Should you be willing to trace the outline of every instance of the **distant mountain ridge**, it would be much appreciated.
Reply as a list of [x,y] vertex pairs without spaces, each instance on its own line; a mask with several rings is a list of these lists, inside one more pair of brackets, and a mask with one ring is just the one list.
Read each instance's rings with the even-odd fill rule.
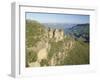
[[66,23],[43,23],[44,26],[48,28],[57,29],[63,29],[64,30],[64,34],[67,35],[71,35],[75,37],[77,39],[81,39],[86,42],[89,42],[89,23],[79,24],[72,24],[68,23],[70,24]]
[[48,27],[61,29],[70,28],[78,24],[74,24],[62,23],[43,23],[44,26]]
[[78,25],[74,26],[73,27],[68,29],[68,31],[66,28],[66,33],[69,32],[77,38],[80,38],[85,40],[83,41],[89,42],[89,24],[88,23],[86,24],[76,24]]

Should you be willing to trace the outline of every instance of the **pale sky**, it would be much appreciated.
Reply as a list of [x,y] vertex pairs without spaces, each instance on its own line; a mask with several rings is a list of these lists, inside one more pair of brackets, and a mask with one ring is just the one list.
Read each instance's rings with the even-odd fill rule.
[[89,23],[89,15],[85,15],[73,14],[60,14],[56,13],[58,14],[51,13],[53,14],[49,13],[38,13],[26,12],[26,19],[33,20],[35,20],[41,23],[67,23],[80,24]]

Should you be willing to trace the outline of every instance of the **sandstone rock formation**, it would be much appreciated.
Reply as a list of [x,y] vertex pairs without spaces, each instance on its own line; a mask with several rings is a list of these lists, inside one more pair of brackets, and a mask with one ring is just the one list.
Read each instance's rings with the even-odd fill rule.
[[48,31],[48,38],[53,39],[54,39],[55,43],[56,42],[63,40],[64,36],[64,31],[61,29],[55,29],[49,28]]

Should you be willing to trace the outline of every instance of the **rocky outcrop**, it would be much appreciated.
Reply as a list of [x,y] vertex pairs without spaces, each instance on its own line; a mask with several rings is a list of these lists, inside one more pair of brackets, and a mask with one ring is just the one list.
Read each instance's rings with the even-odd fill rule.
[[[62,29],[46,28],[42,25],[37,23],[37,22],[32,23],[34,22],[30,23],[27,23],[27,37],[26,35],[27,41],[26,39],[27,47],[26,45],[27,52],[26,54],[28,55],[27,58],[28,59],[27,64],[29,67],[44,66],[49,66],[47,65],[51,66],[60,65],[61,63],[67,55],[68,50],[72,48],[73,45],[73,41],[67,41],[67,39],[65,40],[64,30]],[[35,60],[34,61],[34,57],[31,56],[30,53],[34,56],[36,56]],[[33,27],[30,25],[28,24],[31,24],[35,27]]]
[[63,40],[64,36],[64,31],[61,29],[55,29],[49,28],[48,31],[48,38],[53,39],[54,39],[55,43],[56,42]]
[[[55,29],[49,28],[50,29],[45,29],[45,34],[41,37],[40,41],[38,41],[36,45],[31,48],[28,49],[30,49],[37,53],[37,60],[36,61],[29,64],[31,68],[32,64],[34,66],[40,66],[43,60],[45,60],[45,62],[46,62],[51,66],[60,65],[63,61],[67,55],[67,53],[72,47],[74,43],[73,41],[64,41],[65,38],[63,30],[59,29]],[[50,51],[52,47],[53,47],[55,48],[54,49],[53,52],[51,51],[52,52],[51,54]],[[47,58],[49,57],[49,53],[51,55],[52,54],[52,57],[51,58]],[[54,46],[56,47],[52,46],[54,45],[56,45]],[[46,64],[43,65],[46,66]],[[57,50],[56,52],[54,51]],[[53,41],[53,43],[53,45],[52,44]]]

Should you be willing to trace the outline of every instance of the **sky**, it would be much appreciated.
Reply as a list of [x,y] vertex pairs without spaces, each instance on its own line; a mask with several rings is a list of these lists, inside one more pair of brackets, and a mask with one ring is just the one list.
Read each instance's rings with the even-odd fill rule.
[[61,14],[55,13],[57,14],[53,13],[52,14],[50,13],[36,13],[30,12],[26,12],[26,16],[25,14],[26,18],[26,19],[33,20],[35,20],[41,23],[66,23],[79,24],[89,23],[89,15],[85,15],[73,14]]

